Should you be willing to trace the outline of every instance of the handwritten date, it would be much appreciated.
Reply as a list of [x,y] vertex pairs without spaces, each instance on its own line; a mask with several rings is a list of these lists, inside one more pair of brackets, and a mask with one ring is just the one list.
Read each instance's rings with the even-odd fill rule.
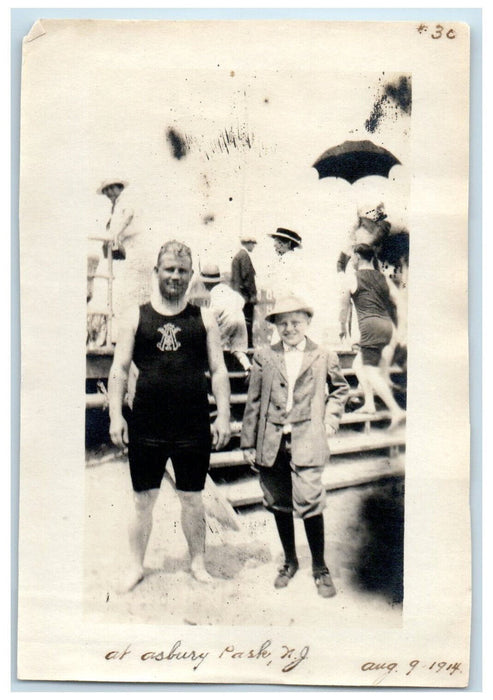
[[408,668],[401,669],[398,662],[366,662],[361,666],[361,670],[365,672],[370,671],[380,671],[388,674],[402,670],[406,671],[405,675],[408,676],[417,669],[425,670],[429,672],[439,673],[441,672],[448,673],[451,677],[455,672],[462,673],[461,666],[461,662],[435,661],[431,662],[424,662],[418,659],[415,659],[408,662]]

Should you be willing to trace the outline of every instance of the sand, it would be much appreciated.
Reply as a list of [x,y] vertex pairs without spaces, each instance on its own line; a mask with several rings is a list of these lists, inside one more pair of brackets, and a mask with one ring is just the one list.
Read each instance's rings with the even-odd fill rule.
[[86,500],[84,614],[93,622],[171,625],[213,625],[311,626],[319,624],[322,615],[334,625],[361,626],[363,617],[365,626],[400,627],[402,612],[402,481],[396,479],[366,486],[329,492],[325,514],[326,556],[338,594],[335,598],[323,599],[318,595],[311,575],[309,551],[301,521],[296,520],[296,534],[300,569],[286,589],[274,590],[273,582],[282,558],[272,515],[259,505],[239,512],[240,532],[224,529],[211,517],[208,521],[206,564],[214,579],[212,584],[202,584],[191,578],[186,543],[181,530],[178,499],[170,484],[164,480],[154,512],[154,524],[145,560],[145,579],[129,593],[118,595],[114,587],[128,568],[127,514],[132,505],[132,494],[127,462],[119,458],[86,468]]

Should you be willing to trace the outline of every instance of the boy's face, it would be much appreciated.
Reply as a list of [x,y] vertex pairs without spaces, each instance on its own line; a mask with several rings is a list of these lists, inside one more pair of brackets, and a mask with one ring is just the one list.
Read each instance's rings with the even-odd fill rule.
[[296,311],[276,315],[275,324],[280,337],[287,345],[294,346],[301,342],[306,335],[310,321],[310,317],[303,311]]

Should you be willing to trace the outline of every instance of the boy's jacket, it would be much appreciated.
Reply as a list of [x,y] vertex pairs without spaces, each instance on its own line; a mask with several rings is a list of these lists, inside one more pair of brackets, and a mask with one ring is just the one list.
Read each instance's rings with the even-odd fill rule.
[[247,402],[243,419],[241,442],[242,449],[256,447],[256,463],[260,466],[268,467],[273,465],[279,449],[284,425],[288,423],[292,425],[291,441],[292,459],[295,465],[301,467],[324,466],[329,456],[329,451],[325,429],[325,421],[336,429],[339,425],[348,395],[349,387],[340,369],[337,354],[325,351],[307,337],[301,369],[295,383],[292,408],[287,415],[288,382],[282,342],[263,348],[255,353],[251,373]]

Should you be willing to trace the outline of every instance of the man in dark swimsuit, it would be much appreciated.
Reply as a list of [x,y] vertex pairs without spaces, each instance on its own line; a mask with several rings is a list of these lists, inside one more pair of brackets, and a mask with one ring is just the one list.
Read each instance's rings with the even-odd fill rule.
[[[110,421],[110,435],[113,443],[122,449],[128,448],[130,471],[134,494],[135,512],[131,515],[129,538],[132,563],[127,575],[119,587],[121,591],[129,591],[142,580],[144,557],[152,526],[152,513],[168,458],[172,461],[177,491],[182,507],[181,522],[190,553],[192,575],[201,582],[211,581],[204,564],[205,544],[205,516],[202,494],[208,469],[211,445],[220,450],[229,440],[229,380],[223,357],[218,328],[211,311],[187,304],[186,292],[193,273],[190,248],[177,241],[170,241],[161,247],[154,272],[157,284],[150,301],[142,306],[131,308],[122,320],[109,379]],[[137,367],[138,375],[130,418],[127,425],[122,409],[131,362]],[[211,375],[212,390],[217,404],[217,418],[210,427],[206,375],[207,368]]]
[[373,264],[374,250],[370,245],[360,244],[354,247],[352,258],[354,270],[345,272],[345,283],[343,291],[340,317],[341,329],[340,336],[342,340],[347,333],[347,321],[351,300],[353,301],[357,314],[360,333],[359,345],[361,358],[355,364],[357,375],[364,392],[364,405],[357,411],[368,414],[375,413],[374,392],[384,401],[391,413],[390,429],[394,428],[404,420],[405,413],[396,402],[381,365],[382,351],[391,341],[396,321],[396,306],[393,289],[381,272],[375,269]]

